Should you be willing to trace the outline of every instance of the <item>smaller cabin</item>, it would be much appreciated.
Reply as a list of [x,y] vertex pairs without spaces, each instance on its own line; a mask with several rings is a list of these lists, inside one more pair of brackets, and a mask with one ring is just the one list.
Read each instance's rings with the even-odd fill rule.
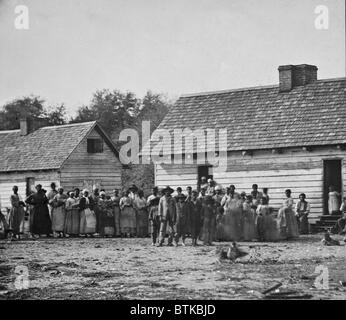
[[111,140],[102,128],[96,121],[55,126],[48,126],[35,129],[27,119],[22,119],[20,123],[20,130],[0,131],[0,192],[1,208],[10,208],[10,196],[14,185],[18,185],[20,197],[24,198],[33,190],[35,185],[40,184],[49,192],[52,181],[64,188],[65,192],[77,187],[81,189],[86,188],[91,189],[95,187],[103,188],[108,191],[121,187],[121,181],[122,167],[117,150]]

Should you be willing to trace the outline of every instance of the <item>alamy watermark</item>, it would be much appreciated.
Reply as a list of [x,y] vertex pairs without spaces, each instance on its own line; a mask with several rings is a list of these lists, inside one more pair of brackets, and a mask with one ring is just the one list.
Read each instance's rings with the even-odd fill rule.
[[30,285],[29,274],[29,272],[28,267],[21,265],[18,266],[17,265],[14,271],[14,272],[16,276],[14,283],[14,286],[16,290],[21,290],[28,289]]
[[14,27],[18,30],[28,30],[29,28],[29,10],[27,6],[25,5],[17,5],[14,10],[15,16],[14,23]]
[[133,129],[126,129],[122,130],[119,136],[119,141],[127,142],[120,148],[120,161],[124,164],[148,164],[152,161],[158,164],[193,164],[204,165],[208,164],[213,165],[218,171],[226,171],[227,167],[227,128],[217,129],[213,128],[201,129],[193,129],[188,128],[171,130],[161,129],[156,130],[150,136],[150,121],[142,121],[142,148],[140,151],[140,137],[137,131]]
[[314,13],[316,14],[315,23],[315,28],[318,30],[328,30],[329,28],[329,10],[327,6],[325,5],[319,5],[315,7]]

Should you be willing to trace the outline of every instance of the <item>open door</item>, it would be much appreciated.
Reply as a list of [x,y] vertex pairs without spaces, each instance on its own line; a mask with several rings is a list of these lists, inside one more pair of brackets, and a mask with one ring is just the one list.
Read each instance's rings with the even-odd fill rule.
[[200,189],[200,182],[202,177],[206,177],[208,180],[209,178],[213,179],[212,170],[212,166],[208,165],[210,166],[199,166],[198,169],[198,181],[197,186],[198,184],[198,189]]
[[[329,214],[328,209],[328,198],[329,188],[330,186],[334,186],[336,191],[341,193],[342,191],[342,164],[341,160],[336,159],[338,160],[324,160],[323,162],[324,166],[323,189],[323,214]],[[340,206],[341,204],[341,198],[340,200]]]

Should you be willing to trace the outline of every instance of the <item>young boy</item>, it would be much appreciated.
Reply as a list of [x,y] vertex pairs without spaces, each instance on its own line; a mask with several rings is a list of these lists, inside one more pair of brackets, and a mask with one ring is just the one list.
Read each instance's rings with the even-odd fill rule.
[[180,193],[176,198],[176,215],[175,228],[174,245],[178,247],[179,239],[182,238],[182,246],[185,246],[185,241],[187,233],[187,203],[185,202],[186,198],[185,194]]
[[191,227],[191,232],[192,244],[193,246],[197,246],[197,240],[200,233],[202,223],[201,219],[202,201],[198,196],[198,193],[195,189],[192,193],[192,198],[190,203],[190,207],[191,221],[190,219]]

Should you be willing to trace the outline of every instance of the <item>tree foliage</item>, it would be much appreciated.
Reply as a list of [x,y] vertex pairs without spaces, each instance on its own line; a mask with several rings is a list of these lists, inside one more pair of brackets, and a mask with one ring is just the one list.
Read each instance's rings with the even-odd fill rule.
[[19,128],[19,122],[21,117],[39,118],[44,119],[48,125],[58,125],[66,123],[66,110],[64,105],[52,106],[44,107],[45,101],[37,96],[27,96],[22,98],[18,98],[4,105],[0,111],[0,130],[11,130]]

